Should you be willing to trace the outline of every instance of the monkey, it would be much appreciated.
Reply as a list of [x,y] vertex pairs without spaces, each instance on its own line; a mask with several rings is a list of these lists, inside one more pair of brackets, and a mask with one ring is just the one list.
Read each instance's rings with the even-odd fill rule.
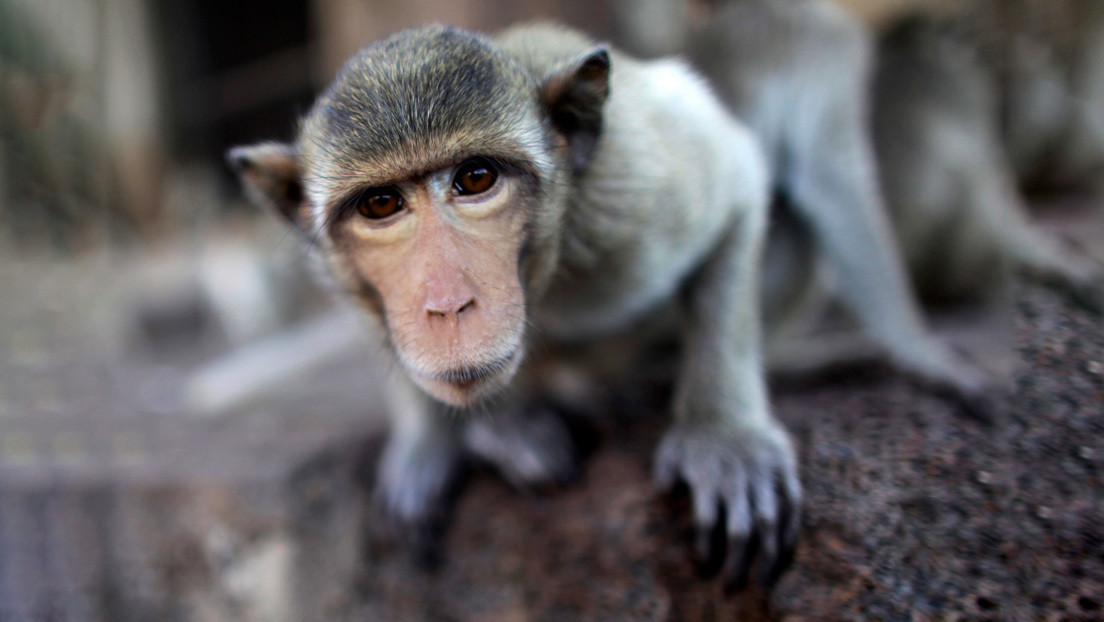
[[693,70],[673,58],[643,62],[562,26],[531,23],[490,36],[439,25],[412,29],[368,45],[348,61],[311,107],[292,143],[261,143],[232,149],[227,156],[250,198],[290,222],[336,288],[365,311],[395,369],[390,392],[391,434],[381,457],[375,496],[402,540],[422,558],[433,558],[447,514],[447,498],[468,456],[488,462],[515,485],[536,486],[571,478],[576,458],[566,426],[529,389],[551,386],[541,370],[563,353],[603,341],[656,334],[679,340],[681,350],[671,405],[674,421],[654,449],[653,480],[664,491],[681,480],[690,488],[699,559],[719,567],[730,590],[745,586],[753,569],[760,584],[771,585],[788,565],[800,529],[802,492],[792,440],[770,409],[761,360],[758,276],[768,208],[767,168],[753,135],[727,111]]
[[[975,193],[988,193],[988,198],[964,197],[955,203],[930,204],[931,179],[937,160],[955,152],[945,133],[920,144],[903,138],[911,132],[932,130],[939,124],[915,119],[936,94],[976,92],[977,82],[946,91],[933,83],[900,95],[907,67],[884,64],[869,29],[832,3],[815,0],[732,0],[716,4],[705,18],[692,18],[693,7],[667,8],[677,24],[656,35],[629,27],[629,38],[638,49],[668,53],[679,45],[740,119],[748,123],[764,145],[771,168],[776,197],[763,272],[764,317],[779,319],[766,325],[768,363],[774,371],[815,372],[827,366],[888,353],[899,366],[952,389],[970,413],[992,420],[992,401],[981,396],[993,391],[996,380],[932,340],[924,327],[919,303],[982,299],[1003,290],[1014,266],[1066,291],[1090,310],[1100,309],[1100,272],[1088,261],[1071,256],[1028,225],[1013,185],[994,170],[999,159],[999,143],[983,149],[985,157],[957,159]],[[821,329],[827,300],[823,285],[825,268],[834,269],[836,282],[829,286],[866,333],[825,334]],[[633,0],[627,14],[654,5],[656,0]],[[911,112],[893,114],[893,101]],[[927,8],[938,15],[951,7]],[[963,126],[957,134],[977,133]]]
[[998,129],[1011,166],[1021,186],[1030,191],[1101,191],[1100,175],[1104,170],[1104,90],[1101,86],[1104,75],[1104,6],[1093,0],[975,0],[956,4],[953,11],[934,12],[916,9],[901,18],[907,22],[916,17],[939,21],[947,33],[957,33],[955,47],[967,51],[967,62],[986,74],[985,83],[995,91]]
[[[790,370],[795,358],[811,370],[850,359],[852,344],[867,356],[870,343],[900,368],[955,398],[969,414],[990,419],[996,381],[932,336],[925,323],[896,242],[880,187],[870,131],[868,84],[871,77],[872,41],[868,30],[834,4],[823,0],[735,0],[717,3],[706,19],[693,20],[683,29],[684,53],[741,121],[748,124],[764,148],[775,198],[763,273],[762,303],[766,318],[788,318],[766,325],[769,361],[773,369]],[[818,263],[835,272],[831,292],[863,329],[865,339],[848,338],[844,348],[817,348],[808,327],[794,329],[790,317],[813,328],[825,305],[803,305],[801,300],[824,300],[824,270],[816,267]],[[647,49],[664,49],[672,35],[652,44],[642,35]],[[793,315],[795,308],[810,308],[810,313]],[[673,11],[688,16],[691,10]]]
[[1013,270],[1019,270],[1070,295],[1076,302],[1097,313],[1104,311],[1104,271],[1091,259],[1073,254],[1031,226],[1024,200],[1018,188],[1016,167],[1002,140],[1000,125],[1000,91],[969,38],[954,24],[922,14],[901,20],[881,38],[873,91],[873,132],[881,178],[896,235],[917,290],[926,300],[953,301],[991,298],[1006,289]]

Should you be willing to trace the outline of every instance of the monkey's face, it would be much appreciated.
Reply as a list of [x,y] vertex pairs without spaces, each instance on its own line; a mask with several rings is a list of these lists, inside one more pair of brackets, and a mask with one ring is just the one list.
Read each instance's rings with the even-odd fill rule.
[[519,261],[526,224],[526,197],[530,194],[525,175],[507,164],[476,156],[428,173],[383,186],[373,186],[353,191],[343,202],[330,229],[335,249],[359,279],[376,290],[382,302],[382,311],[398,358],[414,380],[433,396],[452,405],[465,406],[499,388],[511,378],[521,360],[525,301],[519,273]]
[[366,48],[349,61],[304,119],[296,145],[268,143],[232,150],[229,156],[252,198],[287,218],[324,253],[338,282],[384,321],[399,360],[413,379],[430,394],[449,404],[466,407],[509,382],[522,359],[527,297],[539,297],[556,270],[570,173],[581,171],[596,142],[608,88],[609,54],[599,46],[540,70],[531,58],[528,66],[480,36],[442,26],[404,32]]

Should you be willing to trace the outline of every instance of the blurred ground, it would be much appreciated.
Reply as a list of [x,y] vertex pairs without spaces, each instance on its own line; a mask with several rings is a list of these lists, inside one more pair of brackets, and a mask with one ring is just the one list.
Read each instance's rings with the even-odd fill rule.
[[[1015,382],[1003,404],[1004,425],[991,427],[958,417],[951,406],[901,378],[876,370],[795,385],[777,380],[773,387],[776,409],[797,438],[807,495],[806,528],[794,567],[770,596],[756,591],[725,599],[717,583],[699,581],[687,559],[687,508],[654,495],[647,476],[650,453],[664,421],[625,412],[596,428],[597,443],[578,485],[545,495],[518,494],[489,473],[477,472],[460,498],[443,568],[430,575],[411,566],[403,554],[364,537],[362,502],[382,433],[378,387],[365,343],[352,343],[226,413],[205,413],[186,399],[185,382],[225,347],[219,339],[191,341],[170,359],[138,345],[133,325],[145,323],[146,337],[190,320],[133,308],[143,258],[103,256],[72,265],[0,262],[0,399],[0,620],[431,620],[1104,619],[1104,326],[1048,290],[1022,285],[1014,303]],[[1104,247],[1101,218],[1090,211],[1072,210],[1049,222],[1058,231],[1072,231],[1098,251]],[[302,334],[351,322],[339,314]],[[979,326],[964,336],[992,333]],[[266,248],[284,248],[278,236]]]

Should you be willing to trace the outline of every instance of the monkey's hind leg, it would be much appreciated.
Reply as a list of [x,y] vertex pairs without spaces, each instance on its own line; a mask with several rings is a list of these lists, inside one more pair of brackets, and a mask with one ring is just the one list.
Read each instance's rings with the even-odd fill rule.
[[1031,277],[1070,296],[1075,302],[1097,314],[1104,313],[1104,268],[1087,257],[1076,256],[1060,246],[1057,242],[1030,224],[1026,208],[1012,178],[1011,167],[998,162],[991,166],[988,174],[974,175],[968,188],[969,209],[973,210],[980,228],[990,232],[1004,255]]
[[995,391],[991,377],[960,357],[928,333],[892,233],[877,181],[873,150],[864,127],[865,114],[859,105],[831,101],[804,110],[810,116],[808,124],[818,130],[793,149],[795,158],[791,189],[793,204],[807,220],[836,272],[840,298],[870,335],[880,343],[898,366],[939,390],[955,396],[968,413],[982,419],[990,419],[991,396]]
[[526,489],[570,483],[577,477],[577,459],[573,441],[567,427],[559,415],[546,408],[525,413],[506,412],[477,415],[465,425],[463,439],[466,449],[477,458],[489,463],[515,488]]

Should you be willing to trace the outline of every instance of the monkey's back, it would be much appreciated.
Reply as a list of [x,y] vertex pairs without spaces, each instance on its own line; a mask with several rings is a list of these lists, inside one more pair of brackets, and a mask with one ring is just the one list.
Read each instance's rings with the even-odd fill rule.
[[983,214],[972,207],[986,191],[979,180],[1000,180],[1006,165],[999,142],[995,89],[967,47],[959,44],[953,32],[944,31],[939,24],[920,19],[903,23],[882,40],[874,84],[873,136],[881,167],[881,179],[899,244],[918,293],[927,300],[959,299],[994,287],[990,276],[1002,272],[1000,246],[986,234]]
[[716,87],[719,95],[754,132],[761,142],[775,183],[784,172],[786,153],[800,147],[791,144],[818,134],[807,125],[822,123],[821,111],[836,103],[827,100],[837,93],[844,94],[839,101],[852,102],[850,94],[865,89],[871,50],[871,40],[861,25],[834,4],[820,0],[777,2],[773,0],[747,0],[726,5],[691,38],[687,53]]

